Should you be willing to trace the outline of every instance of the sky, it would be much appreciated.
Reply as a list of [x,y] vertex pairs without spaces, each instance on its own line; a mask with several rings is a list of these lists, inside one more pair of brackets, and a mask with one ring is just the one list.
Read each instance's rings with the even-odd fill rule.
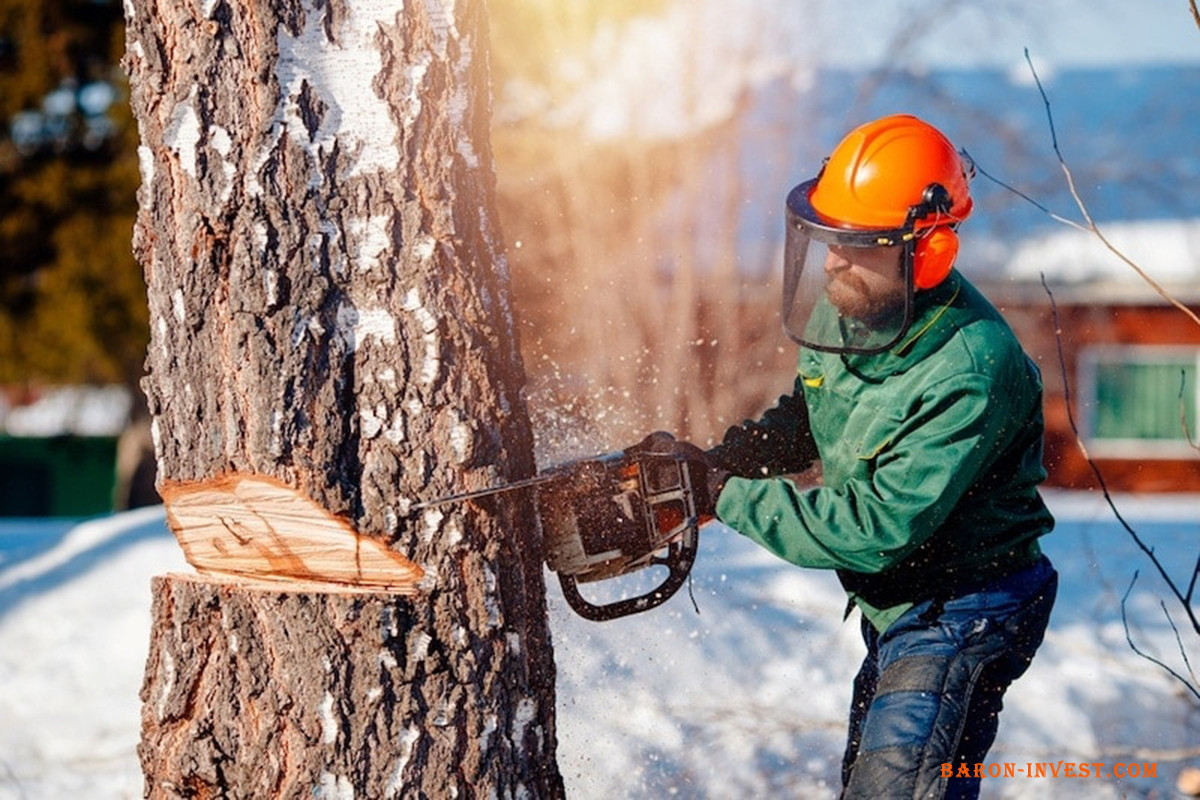
[[1122,65],[1200,65],[1200,30],[1193,21],[1187,0],[873,0],[690,0],[670,5],[657,13],[602,28],[587,48],[564,58],[563,70],[581,81],[572,96],[556,100],[551,116],[581,122],[591,137],[602,138],[625,135],[666,136],[729,117],[746,87],[786,75],[799,87],[814,80],[815,70],[824,67],[870,69],[886,67],[918,71],[952,67],[1007,68],[1016,79],[1028,80],[1025,48],[1045,80],[1057,69]]
[[[879,66],[886,54],[898,48],[923,67],[1006,66],[1021,62],[1026,46],[1034,57],[1059,67],[1162,63],[1200,63],[1200,30],[1192,19],[1187,0],[995,0],[985,3],[974,0],[846,0],[818,3],[819,27],[825,34],[817,45],[820,62],[842,66]],[[905,37],[905,27],[912,27],[918,34]]]

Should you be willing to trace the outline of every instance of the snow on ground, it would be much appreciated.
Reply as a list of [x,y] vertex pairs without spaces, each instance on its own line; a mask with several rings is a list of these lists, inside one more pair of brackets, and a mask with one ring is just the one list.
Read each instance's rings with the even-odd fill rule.
[[[551,589],[551,614],[559,673],[559,758],[570,796],[577,798],[835,797],[850,681],[862,652],[855,619],[842,623],[843,595],[831,575],[792,568],[720,526],[704,528],[693,584],[659,609],[623,620],[595,624],[573,616],[555,587]],[[85,522],[12,520],[0,522],[0,799],[140,798],[141,782],[136,754],[140,685],[149,633],[149,577],[187,567],[165,527],[161,507]],[[1010,691],[992,761],[1022,770],[1016,777],[985,781],[985,798],[1172,797],[1175,774],[1187,763],[1200,765],[1200,705],[1166,674],[1130,650],[1121,621],[1120,603],[1136,570],[1140,574],[1128,601],[1132,635],[1139,646],[1183,671],[1176,639],[1158,601],[1177,611],[1154,569],[1094,494],[1051,494],[1060,528],[1043,543],[1061,572],[1061,592],[1047,640],[1028,675]],[[1179,580],[1185,581],[1197,554],[1198,498],[1117,498],[1118,507]],[[1025,778],[1030,765],[1064,762],[1155,763],[1157,778]],[[1177,613],[1173,614],[1195,664],[1200,645]]]

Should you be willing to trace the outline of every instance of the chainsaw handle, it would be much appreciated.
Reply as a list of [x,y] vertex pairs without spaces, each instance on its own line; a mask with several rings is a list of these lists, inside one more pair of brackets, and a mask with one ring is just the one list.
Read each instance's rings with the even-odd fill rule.
[[564,596],[571,608],[582,617],[594,621],[606,621],[642,612],[659,606],[672,597],[686,581],[698,552],[698,530],[701,520],[693,519],[688,521],[684,534],[680,539],[668,545],[668,552],[665,558],[654,560],[654,564],[667,567],[669,573],[654,590],[635,597],[601,604],[594,604],[582,596],[578,589],[575,576],[557,573]]

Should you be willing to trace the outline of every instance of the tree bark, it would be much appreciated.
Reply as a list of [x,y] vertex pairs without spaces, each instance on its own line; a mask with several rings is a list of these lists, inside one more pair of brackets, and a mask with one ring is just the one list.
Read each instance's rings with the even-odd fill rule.
[[[506,266],[495,218],[483,1],[405,3],[376,0],[127,0],[127,68],[141,139],[142,180],[134,248],[147,276],[152,332],[145,378],[160,484],[165,495],[178,534],[200,530],[212,545],[199,575],[159,577],[154,584],[154,622],[143,690],[141,755],[147,796],[260,797],[559,796],[563,786],[555,763],[554,684],[538,535],[527,502],[407,513],[414,501],[527,476],[535,470]],[[323,557],[293,569],[292,544],[315,531],[363,538],[328,557],[343,559],[326,575]],[[232,515],[226,488],[244,482],[290,494],[269,509],[307,509],[308,519],[247,506]],[[405,585],[381,591],[387,580],[362,581],[365,550],[383,570],[394,561]],[[228,541],[243,545],[240,559],[223,558]]]

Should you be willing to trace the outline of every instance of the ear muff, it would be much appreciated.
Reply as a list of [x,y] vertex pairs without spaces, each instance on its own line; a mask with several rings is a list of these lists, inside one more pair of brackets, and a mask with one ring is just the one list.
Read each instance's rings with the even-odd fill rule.
[[913,281],[915,289],[930,289],[941,283],[948,275],[955,261],[959,246],[959,240],[955,231],[946,226],[939,226],[917,239],[913,255]]

